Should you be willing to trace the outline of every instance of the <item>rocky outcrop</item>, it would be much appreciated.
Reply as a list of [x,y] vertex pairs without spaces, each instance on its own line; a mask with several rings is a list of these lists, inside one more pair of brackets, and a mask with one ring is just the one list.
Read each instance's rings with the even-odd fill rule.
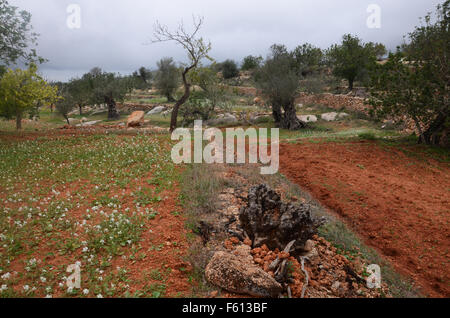
[[241,245],[232,253],[219,251],[215,253],[205,270],[205,278],[212,284],[222,288],[228,291],[240,294],[247,294],[256,297],[278,297],[282,291],[282,287],[275,279],[254,263],[250,247],[245,245]]
[[292,241],[296,241],[291,250],[291,255],[297,255],[305,252],[305,243],[317,233],[317,229],[324,223],[324,220],[313,217],[311,213],[312,207],[307,204],[302,204],[296,205],[283,203],[279,194],[272,190],[266,185],[259,185],[250,189],[248,195],[248,201],[247,206],[242,207],[240,211],[240,221],[242,227],[253,242],[253,247],[259,247],[266,245],[272,250],[278,249],[282,250]]

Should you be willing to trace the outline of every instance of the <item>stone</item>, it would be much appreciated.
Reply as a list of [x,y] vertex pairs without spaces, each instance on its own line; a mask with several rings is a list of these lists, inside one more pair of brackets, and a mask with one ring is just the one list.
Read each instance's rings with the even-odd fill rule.
[[317,122],[318,120],[317,116],[313,115],[303,115],[301,116],[297,116],[300,121],[307,123],[313,122]]
[[167,109],[163,106],[158,106],[156,107],[147,113],[147,115],[154,115],[159,114],[165,111]]
[[207,125],[211,126],[220,125],[234,125],[238,123],[237,117],[231,114],[227,113],[226,114],[220,115],[217,118],[209,120],[207,123]]
[[262,100],[261,98],[257,97],[255,99],[254,97],[254,101],[253,99],[254,104],[261,104]]
[[95,121],[85,122],[81,124],[78,124],[77,127],[93,126],[102,121],[99,120],[97,121]]
[[351,115],[348,114],[343,112],[339,113],[335,112],[331,112],[329,113],[325,113],[321,115],[321,119],[329,122],[338,120],[339,119],[343,119]]
[[128,117],[127,122],[127,127],[137,127],[141,126],[144,122],[144,118],[145,114],[143,111],[135,111]]
[[331,121],[335,121],[338,115],[339,114],[335,112],[331,112],[329,113],[325,113],[321,115],[321,119],[329,122]]
[[258,266],[254,264],[253,260],[250,254],[250,246],[242,245],[235,250],[238,255],[220,251],[215,253],[205,270],[205,278],[212,284],[222,288],[230,292],[241,294],[247,294],[254,297],[278,297],[282,290],[282,286],[271,276]]

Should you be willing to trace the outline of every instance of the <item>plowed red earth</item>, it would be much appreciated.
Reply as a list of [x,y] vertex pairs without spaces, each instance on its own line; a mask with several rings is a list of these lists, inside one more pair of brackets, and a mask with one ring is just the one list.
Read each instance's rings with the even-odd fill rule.
[[282,145],[280,151],[281,172],[294,182],[310,191],[312,195],[324,205],[337,213],[340,218],[364,239],[366,244],[376,249],[391,262],[398,272],[413,279],[420,288],[423,295],[433,297],[450,297],[450,269],[449,262],[450,240],[450,167],[447,163],[426,159],[424,155],[411,156],[393,147],[384,147],[371,142],[355,142],[351,143],[314,143]]

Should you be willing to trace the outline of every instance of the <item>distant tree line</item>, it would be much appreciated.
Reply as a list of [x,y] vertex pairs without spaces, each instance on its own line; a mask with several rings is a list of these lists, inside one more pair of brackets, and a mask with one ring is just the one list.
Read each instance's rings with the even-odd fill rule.
[[[356,36],[349,34],[344,35],[341,42],[324,50],[307,43],[290,50],[285,45],[275,44],[271,46],[269,55],[265,59],[260,56],[246,56],[241,63],[229,59],[217,64],[209,55],[212,46],[198,35],[203,23],[203,18],[194,19],[192,32],[187,31],[182,23],[174,32],[160,24],[156,24],[153,42],[174,42],[184,49],[188,57],[188,63],[177,65],[171,57],[162,58],[154,71],[143,66],[128,76],[107,72],[96,67],[81,77],[73,79],[66,83],[47,83],[37,74],[38,64],[46,61],[38,56],[34,48],[38,35],[32,32],[29,13],[21,11],[4,0],[0,0],[0,21],[4,27],[0,27],[0,116],[17,119],[17,129],[21,127],[21,120],[26,114],[35,115],[43,103],[52,103],[69,123],[67,114],[77,106],[81,115],[83,107],[92,104],[105,104],[108,108],[108,119],[115,119],[119,117],[116,104],[122,101],[131,90],[156,88],[170,102],[174,103],[170,127],[171,131],[175,130],[179,111],[187,114],[189,107],[194,109],[193,113],[202,113],[202,117],[213,114],[217,106],[223,101],[226,87],[240,82],[241,73],[250,74],[251,81],[262,93],[272,108],[273,117],[277,126],[292,130],[304,128],[305,124],[297,119],[294,100],[302,90],[313,92],[314,81],[330,75],[347,82],[349,90],[353,90],[356,81],[362,84],[370,90],[371,114],[379,118],[406,117],[413,120],[419,133],[419,141],[428,144],[448,144],[449,116],[449,74],[448,57],[450,45],[449,24],[450,0],[438,6],[434,20],[430,14],[425,17],[424,24],[415,28],[407,37],[407,43],[399,47],[395,53],[389,53],[387,61],[376,63],[388,55],[384,44],[370,42],[366,43]],[[7,69],[20,61],[27,65],[27,70]],[[200,87],[202,92],[191,95],[194,85]],[[210,61],[210,66],[204,66],[203,61]],[[178,94],[181,86],[184,92]]]

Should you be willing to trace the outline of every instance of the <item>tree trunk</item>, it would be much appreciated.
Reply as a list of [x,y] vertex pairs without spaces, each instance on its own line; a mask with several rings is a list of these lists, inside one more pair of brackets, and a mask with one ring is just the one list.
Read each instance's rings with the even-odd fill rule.
[[64,117],[66,120],[68,125],[70,126],[70,124],[69,117],[66,115],[64,115]]
[[120,117],[116,107],[116,103],[113,98],[107,97],[104,99],[108,106],[108,119],[113,120],[119,119],[119,117]]
[[292,130],[296,130],[301,129],[306,127],[305,123],[301,122],[298,118],[297,116],[295,107],[293,103],[292,103],[285,107],[284,108],[285,112],[284,113],[283,119],[281,125],[282,128]]
[[167,99],[169,103],[174,102],[176,102],[176,100],[171,96],[167,96]]
[[23,116],[21,112],[19,113],[17,113],[16,118],[16,130],[22,130],[22,116]]
[[350,78],[352,79],[349,79],[349,90],[352,91],[353,91],[354,85],[354,78]]
[[425,137],[422,128],[418,119],[414,114],[412,117],[417,129],[419,133],[419,144],[422,143],[427,143],[425,139]]
[[433,121],[428,129],[424,132],[423,133],[423,137],[421,140],[425,142],[426,144],[431,145],[440,145],[442,140],[441,139],[446,137],[444,132],[446,127],[445,126],[447,119],[447,115],[440,113],[437,118]]
[[79,104],[79,112],[80,116],[84,115],[82,113],[82,106],[83,105]]
[[279,125],[283,119],[282,114],[281,108],[282,107],[273,105],[272,108],[273,115],[275,123],[275,124]]
[[191,84],[189,84],[186,77],[190,70],[191,70],[197,66],[197,64],[195,64],[191,66],[184,69],[182,76],[183,80],[183,84],[185,89],[184,95],[182,96],[180,100],[177,101],[173,109],[171,119],[170,130],[171,134],[177,127],[177,123],[179,110],[182,105],[188,100],[190,96],[190,92]]

